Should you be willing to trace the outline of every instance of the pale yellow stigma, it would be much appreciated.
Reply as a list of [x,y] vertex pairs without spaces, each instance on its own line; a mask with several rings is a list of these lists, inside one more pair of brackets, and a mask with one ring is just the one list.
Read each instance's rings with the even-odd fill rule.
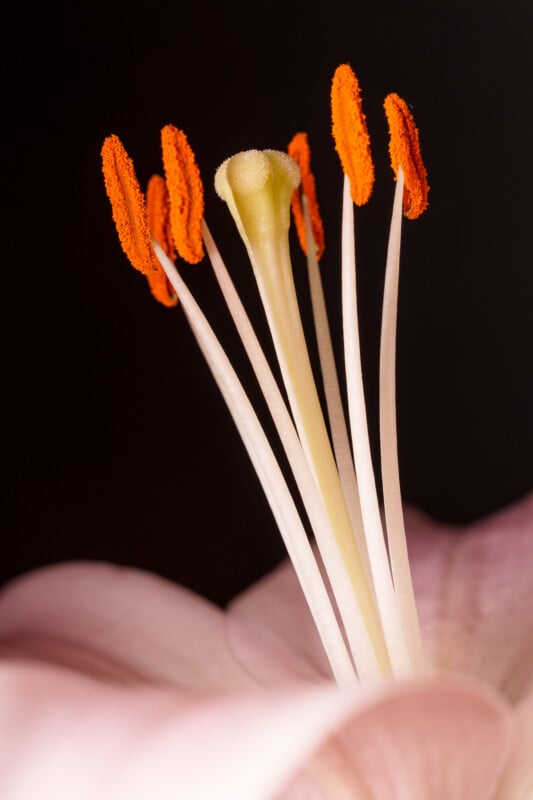
[[249,252],[259,253],[264,247],[265,243],[286,236],[290,225],[290,204],[293,192],[300,183],[300,171],[295,161],[284,152],[272,150],[261,151],[249,150],[237,154],[224,161],[217,171],[215,177],[215,188],[220,197],[226,202]]

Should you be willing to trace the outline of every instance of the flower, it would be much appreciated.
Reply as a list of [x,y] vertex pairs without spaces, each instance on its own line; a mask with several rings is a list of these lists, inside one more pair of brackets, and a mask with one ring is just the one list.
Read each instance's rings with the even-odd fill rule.
[[[389,238],[383,308],[380,377],[380,442],[384,505],[381,513],[371,457],[359,349],[355,263],[354,208],[370,200],[375,173],[358,82],[349,65],[340,65],[332,81],[333,136],[343,169],[342,302],[348,419],[344,416],[318,265],[325,248],[307,135],[296,134],[286,152],[252,150],[230,157],[218,169],[214,187],[227,204],[246,247],[272,337],[283,384],[283,395],[204,219],[203,184],[186,135],[170,124],[161,131],[165,178],[153,176],[143,197],[131,160],[117,136],[107,137],[102,150],[105,181],[122,247],[135,267],[147,275],[152,293],[166,306],[180,305],[229,409],[271,506],[291,561],[221,611],[185,590],[142,572],[95,564],[71,564],[43,569],[8,586],[0,597],[0,759],[0,795],[7,800],[60,798],[228,798],[311,798],[516,800],[533,792],[529,751],[533,742],[533,628],[527,611],[533,590],[528,571],[533,513],[533,496],[460,534],[402,507],[396,447],[395,343],[402,215],[415,220],[427,207],[428,188],[416,127],[406,103],[394,93],[385,100],[396,189]],[[257,377],[281,441],[300,498],[295,498],[246,391],[174,262],[175,254],[194,264],[207,255]],[[298,307],[288,237],[291,207],[307,263],[328,421],[324,417]]]

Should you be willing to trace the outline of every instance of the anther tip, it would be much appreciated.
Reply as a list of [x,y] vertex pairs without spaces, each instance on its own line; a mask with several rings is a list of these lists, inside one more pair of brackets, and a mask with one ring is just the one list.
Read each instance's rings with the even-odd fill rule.
[[391,93],[385,98],[384,107],[390,132],[389,149],[392,169],[397,177],[400,166],[404,175],[405,182],[404,199],[404,215],[411,220],[420,216],[428,206],[428,198],[429,186],[427,180],[427,173],[422,158],[419,140],[419,134],[412,115],[406,102],[397,93]]
[[372,193],[374,181],[374,167],[371,154],[370,139],[363,110],[359,84],[355,74],[349,64],[342,64],[337,67],[332,81],[331,96],[332,133],[343,170],[349,179],[352,199],[355,204],[360,206],[367,203]]

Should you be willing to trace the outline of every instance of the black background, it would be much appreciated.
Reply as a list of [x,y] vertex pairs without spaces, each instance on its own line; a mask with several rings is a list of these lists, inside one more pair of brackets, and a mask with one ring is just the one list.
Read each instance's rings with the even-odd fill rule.
[[[380,308],[387,229],[393,191],[382,102],[387,92],[397,91],[413,106],[431,186],[429,209],[421,220],[405,224],[400,300],[398,372],[399,445],[404,497],[442,520],[464,523],[519,498],[533,487],[531,144],[532,7],[529,0],[366,2],[235,4],[96,2],[11,7],[3,26],[3,281],[3,451],[5,466],[0,583],[34,566],[72,558],[99,559],[149,568],[222,603],[281,560],[284,551],[257,481],[180,310],[170,311],[153,302],[143,279],[131,269],[118,245],[101,177],[100,147],[107,134],[118,133],[135,162],[141,183],[160,170],[159,129],[169,122],[183,128],[196,152],[206,187],[206,218],[262,330],[247,263],[227,211],[211,187],[217,164],[234,152],[251,147],[284,149],[296,130],[308,131],[327,237],[323,269],[335,333],[339,326],[338,273],[341,177],[330,134],[329,85],[337,63],[350,62],[361,82],[378,175],[373,201],[358,214],[359,283],[364,364],[372,435],[376,435],[376,383]],[[228,349],[241,357],[206,263],[183,271]],[[295,269],[301,277],[304,264],[295,248]]]

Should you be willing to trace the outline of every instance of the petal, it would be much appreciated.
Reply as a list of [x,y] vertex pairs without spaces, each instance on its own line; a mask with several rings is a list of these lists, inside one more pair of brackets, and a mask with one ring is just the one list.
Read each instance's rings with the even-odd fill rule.
[[0,665],[0,795],[3,800],[172,800],[179,798],[193,800],[266,800],[273,797],[322,740],[344,721],[357,701],[331,686],[272,693],[263,692],[201,696],[168,689],[105,683],[58,667],[11,662]]
[[[405,516],[411,566],[424,642],[430,661],[438,671],[470,675],[483,680],[505,693],[513,702],[525,695],[533,684],[533,583],[530,566],[533,561],[533,494],[520,502],[467,527],[444,525],[411,508],[406,509]],[[290,564],[284,564],[234,600],[230,607],[231,613],[249,627],[259,627],[275,641],[289,641],[324,677],[330,674],[321,645]]]
[[511,726],[508,712],[492,694],[468,684],[434,680],[409,684],[390,684],[389,688],[370,693],[349,721],[327,740],[280,796],[284,800],[446,800],[491,800],[511,743]]
[[411,685],[388,684],[363,692],[343,692],[330,685],[287,691],[202,696],[171,689],[113,685],[57,667],[10,662],[0,665],[0,795],[3,800],[171,800],[267,800],[273,796],[362,800],[445,800],[489,800],[508,746],[509,728],[505,710],[487,693],[465,685],[435,681]]
[[277,568],[234,599],[229,606],[230,614],[251,629],[259,630],[273,642],[290,642],[292,646],[308,663],[312,664],[317,673],[327,679],[331,678],[331,670],[317,631],[292,565],[289,561],[285,561]]
[[533,795],[533,762],[532,758],[533,748],[533,694],[529,694],[515,709],[515,730],[514,747],[497,794],[497,800],[529,800]]
[[474,675],[502,691],[513,701],[523,697],[533,685],[533,580],[531,574],[533,559],[533,493],[521,502],[463,529],[438,524],[411,510],[407,513],[406,523],[409,534],[409,548],[416,594],[424,639],[431,660],[439,669]]
[[116,678],[154,681],[203,690],[229,690],[287,682],[291,679],[317,680],[315,672],[286,644],[264,642],[258,633],[253,633],[215,606],[186,590],[148,573],[101,564],[76,563],[45,568],[15,581],[0,594],[0,654],[45,660],[78,670]]

